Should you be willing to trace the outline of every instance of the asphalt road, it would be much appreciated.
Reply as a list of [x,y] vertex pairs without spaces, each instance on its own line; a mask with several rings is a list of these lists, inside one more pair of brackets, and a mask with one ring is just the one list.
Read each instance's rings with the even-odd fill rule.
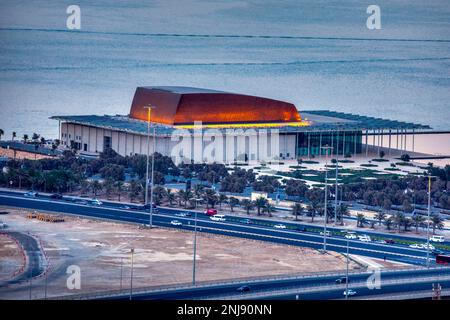
[[[198,231],[239,237],[314,248],[319,249],[323,247],[323,236],[315,232],[304,232],[304,227],[313,228],[304,224],[282,223],[289,227],[294,227],[298,229],[275,229],[272,225],[280,223],[254,218],[250,218],[251,224],[243,223],[244,218],[227,217],[227,221],[223,222],[212,221],[207,215],[198,214],[197,227]],[[51,199],[47,196],[40,196],[36,198],[25,197],[23,193],[4,191],[0,191],[0,205],[26,208],[30,209],[41,210],[98,218],[142,224],[149,224],[149,212],[137,210],[125,209],[123,204],[111,202],[105,202],[100,206],[76,203],[71,201]],[[395,244],[384,244],[373,242],[364,242],[357,240],[346,240],[343,236],[333,236],[327,238],[327,249],[338,252],[346,252],[347,241],[348,241],[350,254],[379,258],[419,265],[426,265],[426,251],[422,249],[412,249],[405,245]],[[157,213],[153,215],[153,225],[182,229],[193,230],[195,212],[191,211],[191,217],[180,217],[174,215],[187,211],[178,209],[164,208],[159,208]],[[182,226],[175,226],[170,223],[175,219],[181,222]],[[419,240],[411,237],[388,236],[392,238],[397,238]],[[327,228],[332,231],[339,229],[333,228]],[[378,234],[385,239],[386,235]],[[434,256],[430,255],[433,264]]]

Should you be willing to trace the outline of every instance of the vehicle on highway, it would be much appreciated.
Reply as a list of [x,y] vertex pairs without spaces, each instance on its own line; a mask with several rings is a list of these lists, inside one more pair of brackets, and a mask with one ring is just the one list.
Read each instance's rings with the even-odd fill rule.
[[357,294],[358,293],[354,290],[350,289],[346,290],[343,292],[344,297],[345,296],[353,296]]
[[30,191],[24,194],[25,197],[34,197],[32,198],[37,197],[40,195],[38,193],[33,191]]
[[[338,284],[343,284],[347,283],[347,278],[348,277],[341,277],[337,279],[334,281]],[[350,281],[350,280],[348,281],[349,283]]]
[[274,228],[279,229],[286,229],[286,226],[283,224],[277,224],[273,226]]
[[53,199],[59,200],[63,199],[63,196],[62,195],[58,193],[55,193],[51,195],[50,198]]
[[365,242],[370,242],[372,241],[369,235],[359,235],[358,238],[360,241]]
[[395,241],[392,239],[386,239],[384,240],[386,244],[395,244]]
[[428,239],[433,242],[437,242],[441,243],[445,241],[445,240],[444,236],[434,235]]
[[122,208],[122,209],[129,210],[131,209],[131,207],[127,205],[123,205]]
[[217,214],[218,213],[217,209],[210,208],[210,209],[205,210],[204,213],[209,216],[212,216]]
[[436,258],[436,262],[437,264],[446,265],[450,264],[450,255],[437,255]]
[[[435,250],[435,248],[432,244],[428,244],[428,249],[431,250]],[[427,244],[423,244],[422,247],[423,249],[427,250]]]
[[176,226],[180,226],[183,224],[179,221],[177,220],[173,220],[169,223],[171,223],[171,225]]
[[[145,204],[138,207],[138,210],[150,210],[150,204],[148,203],[149,204]],[[158,209],[155,203],[152,204],[153,210],[154,212],[158,211]]]
[[239,223],[247,224],[251,224],[252,223],[250,219],[243,219],[239,221],[241,222]]
[[[325,233],[327,237],[330,236],[331,236],[331,235],[330,231],[326,231]],[[323,230],[322,232],[321,230],[320,235],[322,235],[323,237],[324,233]]]
[[355,232],[347,232],[345,236],[346,239],[357,239],[357,236]]
[[84,200],[74,199],[73,202],[79,204],[84,205],[88,205],[88,202]]
[[181,213],[176,213],[175,216],[180,217],[190,217],[191,215],[190,213],[186,212],[179,212]]
[[437,249],[433,249],[431,253],[436,256],[439,255],[445,254],[444,253],[444,251]]
[[222,222],[226,221],[225,215],[219,214],[217,214],[210,217],[210,219],[214,221],[217,221]]
[[236,289],[236,291],[243,293],[245,292],[249,292],[251,290],[249,286],[245,285],[243,286],[242,286]]
[[422,249],[423,247],[423,245],[422,244],[418,244],[417,243],[409,245],[410,248],[417,249]]
[[91,199],[91,204],[94,205],[100,206],[104,203],[99,200],[95,198],[93,199]]

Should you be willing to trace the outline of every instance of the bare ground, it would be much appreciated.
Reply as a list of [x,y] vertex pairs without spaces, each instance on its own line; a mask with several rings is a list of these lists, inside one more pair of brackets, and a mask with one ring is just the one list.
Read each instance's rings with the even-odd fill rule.
[[[11,213],[2,217],[11,230],[29,232],[40,240],[50,265],[48,273],[32,280],[31,298],[43,298],[47,280],[47,296],[57,296],[115,289],[125,289],[130,287],[131,261],[131,248],[135,249],[133,257],[133,287],[164,286],[190,282],[192,278],[193,233],[162,228],[142,229],[136,225],[65,216],[66,222],[54,223],[26,219],[27,210],[0,208]],[[198,233],[197,242],[197,281],[201,282],[240,278],[248,278],[275,275],[300,274],[338,270],[345,270],[345,259],[337,253],[322,254],[313,249],[282,245],[258,241]],[[0,299],[29,299],[29,282],[0,288]],[[68,290],[66,284],[67,277],[66,270],[69,265],[78,265],[81,270],[81,290]],[[9,246],[8,242],[1,242],[0,261],[1,270],[6,270],[11,263],[7,263],[18,249]],[[354,269],[361,267],[352,262],[349,268]]]

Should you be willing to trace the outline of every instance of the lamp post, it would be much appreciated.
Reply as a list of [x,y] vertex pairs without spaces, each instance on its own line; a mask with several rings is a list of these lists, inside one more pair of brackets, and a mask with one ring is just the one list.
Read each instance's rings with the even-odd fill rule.
[[[336,161],[335,176],[336,180],[335,181],[335,208],[334,217],[334,221],[335,227],[337,224],[337,214],[338,200],[337,202],[338,194],[338,168],[339,164],[338,159],[338,153],[336,153]],[[343,216],[340,218],[343,219]]]
[[326,242],[327,234],[326,236],[327,230],[327,203],[328,197],[327,192],[328,194],[327,181],[328,177],[327,174],[328,168],[327,170],[328,160],[328,151],[334,149],[326,144],[323,148],[322,146],[321,149],[325,150],[326,154],[325,171],[325,188],[324,186],[325,192],[324,211],[324,229],[323,234],[324,232],[323,245],[323,253],[326,253]]
[[133,284],[133,262],[134,248],[131,248],[131,266],[130,283],[130,293],[129,300],[132,300]]
[[430,249],[429,238],[430,217],[431,213],[431,178],[434,176],[429,175],[428,178],[428,215],[427,220],[428,218],[427,225],[427,256],[426,265],[428,269],[430,265],[429,260]]
[[349,239],[347,239],[347,244],[346,261],[346,293],[345,298],[347,301],[348,297],[348,287],[349,279],[348,275],[349,269]]
[[[145,200],[145,204],[148,205],[148,198],[149,176],[149,169],[150,147],[150,133],[151,115],[151,111],[156,107],[149,105],[144,107],[148,112],[147,125],[148,123],[147,130],[147,150],[146,173],[146,177]],[[152,228],[153,204],[153,194],[154,172],[154,164],[155,142],[155,126],[153,126],[153,145],[152,160],[151,175],[150,194],[150,198],[149,221],[149,227]]]
[[194,287],[196,283],[196,260],[197,242],[197,210],[195,210],[195,214],[194,221],[195,221],[194,226],[194,242],[193,247],[194,245],[193,252],[193,277],[192,279]]

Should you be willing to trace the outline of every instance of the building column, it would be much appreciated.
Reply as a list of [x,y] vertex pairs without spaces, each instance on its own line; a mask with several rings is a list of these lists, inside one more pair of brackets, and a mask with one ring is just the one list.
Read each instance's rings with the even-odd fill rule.
[[309,160],[311,155],[310,148],[310,132],[308,132],[308,153],[307,151],[308,155]]
[[357,150],[357,133],[355,130],[354,137],[354,156],[356,156]]
[[368,156],[368,130],[366,130],[366,159]]
[[342,143],[343,147],[343,153],[342,154],[344,159],[345,157],[345,148],[346,150],[345,145],[345,131],[343,131],[343,145]]
[[321,152],[322,148],[321,150],[322,144],[322,133],[320,130],[319,137],[319,158],[321,158],[322,154],[321,156]]
[[390,158],[391,154],[391,131],[393,130],[389,130],[388,146],[388,155]]
[[412,151],[415,152],[415,129],[412,129]]

